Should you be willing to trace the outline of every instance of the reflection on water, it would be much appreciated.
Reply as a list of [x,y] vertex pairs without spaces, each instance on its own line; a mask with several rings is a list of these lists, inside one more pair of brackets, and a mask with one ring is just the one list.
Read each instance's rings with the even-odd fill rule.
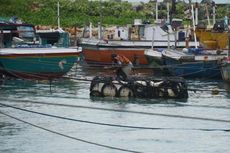
[[[189,91],[189,98],[185,100],[169,99],[137,99],[133,98],[129,99],[119,98],[109,98],[89,97],[89,90],[90,82],[86,81],[80,81],[73,78],[86,77],[91,80],[95,75],[112,75],[112,70],[103,70],[99,68],[81,68],[68,74],[72,79],[67,79],[53,80],[50,87],[50,82],[46,81],[41,81],[7,80],[1,81],[0,92],[0,103],[11,105],[17,107],[39,112],[72,118],[103,123],[157,128],[157,130],[134,129],[88,124],[80,122],[69,121],[61,119],[53,118],[0,106],[0,111],[27,121],[40,126],[78,138],[101,144],[150,153],[154,152],[163,153],[178,153],[182,152],[191,153],[207,153],[228,152],[230,149],[229,140],[230,142],[229,123],[223,122],[207,121],[148,115],[144,115],[140,113],[129,113],[96,109],[88,109],[80,107],[70,107],[73,106],[80,106],[119,110],[126,111],[146,112],[160,114],[169,114],[182,116],[191,116],[216,119],[229,120],[230,113],[229,109],[230,105],[230,92],[221,92],[217,95],[212,94],[211,89],[217,88],[221,91],[229,90],[230,85],[225,83],[220,80],[210,80],[206,81],[196,80],[187,80],[189,89],[200,89],[196,91]],[[0,152],[7,153],[53,153],[67,153],[74,152],[87,153],[91,152],[106,153],[119,153],[122,151],[117,151],[72,140],[35,128],[0,114]],[[70,105],[69,107],[31,103],[29,102],[39,102]]]

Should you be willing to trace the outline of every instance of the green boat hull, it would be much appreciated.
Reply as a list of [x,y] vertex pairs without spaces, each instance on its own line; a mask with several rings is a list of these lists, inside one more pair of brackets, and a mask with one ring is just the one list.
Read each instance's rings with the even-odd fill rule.
[[64,55],[59,56],[55,55],[56,56],[51,56],[38,55],[34,56],[28,56],[30,57],[24,56],[17,56],[13,57],[9,56],[2,56],[0,57],[0,61],[2,68],[6,73],[10,74],[15,77],[30,79],[50,79],[60,77],[68,72],[72,68],[78,57],[78,56],[74,55],[62,56]]

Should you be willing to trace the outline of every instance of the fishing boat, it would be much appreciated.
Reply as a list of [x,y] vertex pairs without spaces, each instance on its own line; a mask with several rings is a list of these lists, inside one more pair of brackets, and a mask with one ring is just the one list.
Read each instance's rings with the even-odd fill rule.
[[[113,34],[109,34],[106,38],[102,32],[101,23],[99,24],[98,33],[98,39],[92,39],[91,36],[93,35],[89,27],[89,38],[84,38],[80,40],[79,44],[82,48],[86,63],[93,64],[112,64],[111,54],[121,54],[127,57],[132,62],[135,64],[146,65],[148,64],[148,60],[144,54],[145,49],[150,49],[153,44],[153,38],[154,40],[154,48],[167,48],[169,44],[169,46],[174,46],[178,48],[183,48],[188,45],[186,39],[190,35],[191,31],[183,27],[181,19],[172,19],[172,14],[175,13],[176,6],[175,5],[175,1],[172,1],[171,10],[169,2],[167,2],[167,21],[162,19],[158,19],[158,1],[156,1],[156,19],[154,24],[150,24],[150,22],[144,22],[140,19],[135,19],[132,26],[123,27],[119,27],[115,29]],[[189,46],[194,47],[200,43],[195,40],[196,38],[190,40]]]
[[73,66],[74,64],[77,60],[80,55],[81,51],[76,49],[66,48],[4,48],[0,49],[0,68],[3,72],[5,74],[10,75],[14,77],[26,79],[39,79],[37,80],[43,79],[47,79],[48,80],[60,77],[67,73]]
[[[55,78],[60,77],[68,72],[72,68],[74,64],[77,60],[81,53],[81,49],[77,48],[56,48],[62,46],[62,44],[55,47],[55,41],[59,42],[58,38],[62,39],[64,38],[58,37],[54,40],[48,38],[54,38],[53,35],[56,36],[57,32],[48,33],[42,32],[37,35],[34,26],[35,25],[24,23],[17,18],[12,18],[8,20],[0,20],[0,55],[0,72],[1,76],[4,75],[11,76],[19,78],[32,79],[51,79]],[[69,42],[69,38],[62,42],[64,43]],[[39,41],[35,38],[38,36],[41,36]],[[66,35],[63,31],[64,35]]]
[[164,50],[162,53],[164,64],[167,66],[169,73],[175,76],[179,76],[189,78],[202,78],[211,79],[216,78],[220,79],[221,77],[220,65],[223,58],[226,57],[226,54],[218,54],[220,55],[205,52],[198,54],[193,54],[186,52],[179,51],[169,49],[171,50]]
[[[116,30],[115,34],[114,39],[107,39],[85,38],[81,39],[78,45],[82,47],[85,60],[88,64],[104,65],[108,65],[112,63],[111,54],[121,54],[127,57],[131,61],[135,64],[146,65],[149,63],[144,53],[146,49],[150,49],[153,44],[152,40],[154,36],[154,48],[167,48],[168,44],[168,37],[170,37],[169,45],[179,47],[177,48],[182,48],[186,47],[186,43],[185,39],[186,35],[186,30],[182,29],[176,32],[172,30],[172,26],[167,24],[160,24],[152,25],[148,23],[144,24],[139,20],[134,23],[133,26],[125,30]],[[199,45],[199,42],[192,41],[188,42],[191,47],[195,47],[195,45]],[[127,33],[124,37],[122,33]],[[133,36],[135,32],[137,35]]]

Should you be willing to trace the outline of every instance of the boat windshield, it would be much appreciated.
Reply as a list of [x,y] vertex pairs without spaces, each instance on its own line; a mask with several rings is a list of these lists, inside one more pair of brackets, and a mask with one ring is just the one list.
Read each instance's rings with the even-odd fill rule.
[[33,27],[31,26],[19,26],[18,25],[17,30],[19,34],[19,37],[24,38],[34,38],[35,36],[35,32]]

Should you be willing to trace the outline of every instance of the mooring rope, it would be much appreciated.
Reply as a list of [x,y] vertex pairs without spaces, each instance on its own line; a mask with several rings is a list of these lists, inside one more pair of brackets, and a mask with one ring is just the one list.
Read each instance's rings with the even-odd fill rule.
[[[230,91],[222,90],[216,89],[218,88],[210,89],[199,89],[191,88],[187,88],[188,91],[192,91],[195,92],[199,91],[206,92],[204,91],[211,92],[219,92],[226,93],[230,92]],[[65,77],[61,77],[65,79],[70,79],[74,80],[81,81],[91,82],[93,80],[91,79],[82,77],[78,78],[77,77],[73,77],[63,76]],[[114,84],[118,84],[120,83],[116,83]]]
[[[135,111],[123,110],[113,109],[97,107],[84,106],[76,105],[72,105],[58,104],[54,104],[56,105],[69,107],[73,107],[89,109],[96,110],[110,111],[117,112],[127,113],[140,114],[145,115],[158,116],[174,118],[189,119],[194,120],[211,121],[215,122],[230,123],[230,120],[216,119],[200,117],[190,116],[179,115],[171,114],[156,113],[148,112]],[[49,105],[55,105],[50,103]],[[42,102],[37,102],[40,103],[42,104]]]
[[137,151],[126,149],[121,148],[117,147],[115,147],[111,146],[98,143],[90,141],[89,141],[82,139],[74,137],[67,135],[64,134],[59,132],[48,129],[34,124],[18,118],[14,116],[4,113],[1,111],[0,110],[0,114],[4,115],[19,121],[27,124],[37,128],[40,129],[41,129],[48,132],[59,135],[59,136],[63,136],[63,137],[78,141],[93,145],[98,146],[105,148],[110,149],[121,151],[133,153],[142,153],[144,152]]
[[[8,99],[2,98],[0,98],[0,100],[2,100],[13,103],[25,103],[40,104],[44,105],[59,106],[74,108],[78,108],[78,105],[74,105],[64,104],[56,103],[42,102],[38,101],[24,100],[12,99],[6,98]],[[174,104],[180,106],[186,106],[199,108],[199,107],[203,108],[207,108],[224,109],[229,110],[230,108],[229,106],[219,106],[205,105],[201,105],[189,104],[178,102],[173,102],[171,103],[166,103],[169,104]],[[87,100],[90,98],[77,97],[74,97],[74,99]],[[62,96],[57,97],[60,98],[67,98],[69,97]],[[133,102],[128,102],[128,104],[131,103]],[[155,103],[158,104],[163,104],[161,103]],[[54,96],[49,96],[52,97]],[[149,103],[149,100],[148,101]]]
[[[156,130],[176,130],[174,129],[178,130],[182,130],[182,128],[167,128],[151,127],[135,126],[123,125],[113,124],[97,122],[83,120],[70,118],[66,117],[44,113],[39,112],[21,108],[5,104],[0,103],[1,106],[9,107],[15,109],[20,110],[22,111],[31,113],[45,116],[50,117],[66,120],[78,122],[92,124],[105,126],[109,126],[123,128],[139,129]],[[192,130],[209,131],[230,131],[230,129],[207,129],[201,128],[197,129],[195,128],[189,129],[183,128],[183,130]]]

